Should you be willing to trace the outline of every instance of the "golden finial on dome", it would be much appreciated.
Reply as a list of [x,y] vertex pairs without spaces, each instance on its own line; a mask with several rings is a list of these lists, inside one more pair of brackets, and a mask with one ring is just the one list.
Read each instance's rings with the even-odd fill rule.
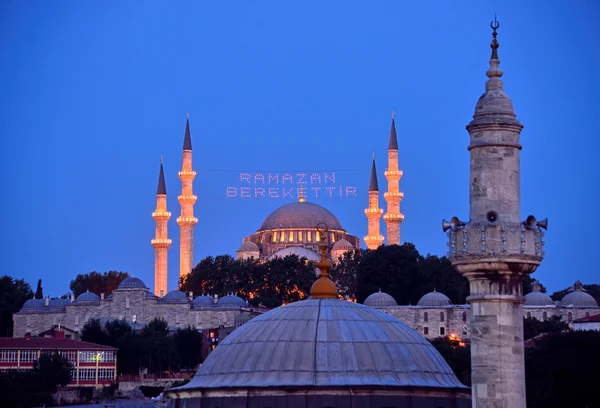
[[299,192],[298,202],[302,203],[306,201],[305,197],[304,196],[304,188],[302,187],[298,188]]
[[327,256],[327,250],[328,246],[327,241],[328,226],[324,223],[319,223],[316,228],[317,232],[320,236],[320,242],[319,247],[321,251],[321,258],[317,266],[320,270],[320,277],[313,284],[310,291],[312,298],[322,299],[326,298],[337,299],[338,295],[336,286],[332,280],[328,277],[328,271],[332,265]]

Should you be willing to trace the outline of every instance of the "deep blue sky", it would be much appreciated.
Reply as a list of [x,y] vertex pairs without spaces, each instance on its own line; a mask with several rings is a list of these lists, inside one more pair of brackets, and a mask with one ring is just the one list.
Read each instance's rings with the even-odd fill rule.
[[164,154],[172,244],[169,254],[170,290],[177,285],[179,258],[178,202],[181,186],[178,177],[186,112],[190,113],[197,193],[195,263],[207,255],[234,254],[242,239],[259,228],[264,217],[287,200],[226,199],[225,187],[239,184],[239,173],[232,171],[335,170],[340,184],[358,186],[358,198],[313,200],[334,212],[349,232],[362,238],[366,233],[365,209],[372,151],[376,153],[381,191],[387,184],[383,176],[392,108],[396,111],[404,194],[402,240],[413,242],[422,253],[445,254],[446,238],[440,227],[441,218],[469,217],[469,164],[467,124],[484,86],[490,53],[490,23],[496,11],[501,25],[498,36],[505,86],[522,124],[522,217],[550,218],[545,261],[535,274],[552,292],[571,285],[575,279],[598,283],[596,216],[598,212],[598,81],[600,4],[594,1],[428,2],[409,1],[341,2],[311,2],[5,1],[0,5],[0,85],[4,227],[1,238],[3,273],[24,278],[33,285],[42,277],[46,294],[57,296],[68,291],[68,282],[78,273],[124,269],[153,286],[153,212],[160,154]]

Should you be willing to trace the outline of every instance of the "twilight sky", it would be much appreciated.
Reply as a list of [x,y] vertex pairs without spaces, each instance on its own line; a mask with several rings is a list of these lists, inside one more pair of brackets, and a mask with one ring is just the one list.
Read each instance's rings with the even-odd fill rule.
[[[598,125],[600,85],[595,73],[600,65],[598,26],[600,3],[594,1],[420,2],[416,1],[330,2],[305,1],[217,2],[185,1],[3,1],[0,5],[0,128],[2,151],[4,233],[0,235],[4,274],[25,278],[32,286],[42,277],[45,295],[59,296],[68,291],[68,282],[80,272],[124,270],[153,286],[154,251],[150,243],[155,225],[150,213],[154,210],[160,154],[164,157],[170,219],[169,290],[177,286],[179,259],[178,196],[182,188],[176,172],[180,169],[186,111],[190,113],[196,183],[195,263],[207,255],[234,254],[244,237],[253,233],[271,211],[294,198],[241,198],[239,187],[262,187],[242,183],[240,173],[304,173],[335,174],[337,188],[356,187],[356,196],[308,198],[332,210],[349,233],[362,237],[368,232],[365,211],[372,152],[376,153],[382,207],[391,110],[396,110],[403,202],[402,241],[413,242],[421,253],[444,254],[447,246],[440,220],[454,216],[469,219],[469,162],[467,125],[484,86],[490,53],[491,23],[495,11],[501,24],[498,36],[505,88],[524,127],[521,139],[521,216],[549,217],[545,261],[534,275],[552,291],[571,285],[576,278],[586,283],[600,283],[597,262],[598,238],[594,218],[598,211]],[[238,197],[227,197],[227,187],[237,187]]]

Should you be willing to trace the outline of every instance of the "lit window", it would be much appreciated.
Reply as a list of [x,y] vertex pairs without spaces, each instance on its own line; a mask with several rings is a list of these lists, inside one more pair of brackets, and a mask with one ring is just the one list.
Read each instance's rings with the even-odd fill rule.
[[331,243],[334,243],[335,241],[335,236],[333,232],[330,234],[331,239]]
[[308,231],[307,234],[307,240],[308,242],[312,242],[312,231]]
[[318,231],[315,235],[316,235],[316,242],[320,242],[321,239],[320,234]]
[[112,351],[108,351],[103,353],[103,361],[106,362],[114,362],[115,360],[115,353]]
[[444,312],[441,312],[440,315],[440,320],[441,322],[445,321],[445,316]]
[[443,336],[445,335],[445,329],[444,327],[440,327],[440,335]]
[[302,231],[298,231],[298,241],[301,242],[303,241],[303,233]]
[[289,234],[288,242],[293,242],[294,232],[292,231],[290,231]]
[[285,234],[283,230],[280,234],[280,242],[283,243],[285,242]]
[[276,243],[277,241],[277,232],[274,232],[272,236],[272,242]]
[[424,320],[424,322],[428,322],[428,312],[424,312],[423,318]]

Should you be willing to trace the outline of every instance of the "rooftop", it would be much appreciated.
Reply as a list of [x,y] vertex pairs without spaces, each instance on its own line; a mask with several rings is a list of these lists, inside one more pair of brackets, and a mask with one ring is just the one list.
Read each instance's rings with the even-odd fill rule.
[[117,350],[117,348],[108,346],[100,345],[88,342],[81,341],[63,338],[64,339],[50,338],[33,337],[29,338],[0,338],[0,349],[16,349],[57,350],[55,349],[64,350]]

